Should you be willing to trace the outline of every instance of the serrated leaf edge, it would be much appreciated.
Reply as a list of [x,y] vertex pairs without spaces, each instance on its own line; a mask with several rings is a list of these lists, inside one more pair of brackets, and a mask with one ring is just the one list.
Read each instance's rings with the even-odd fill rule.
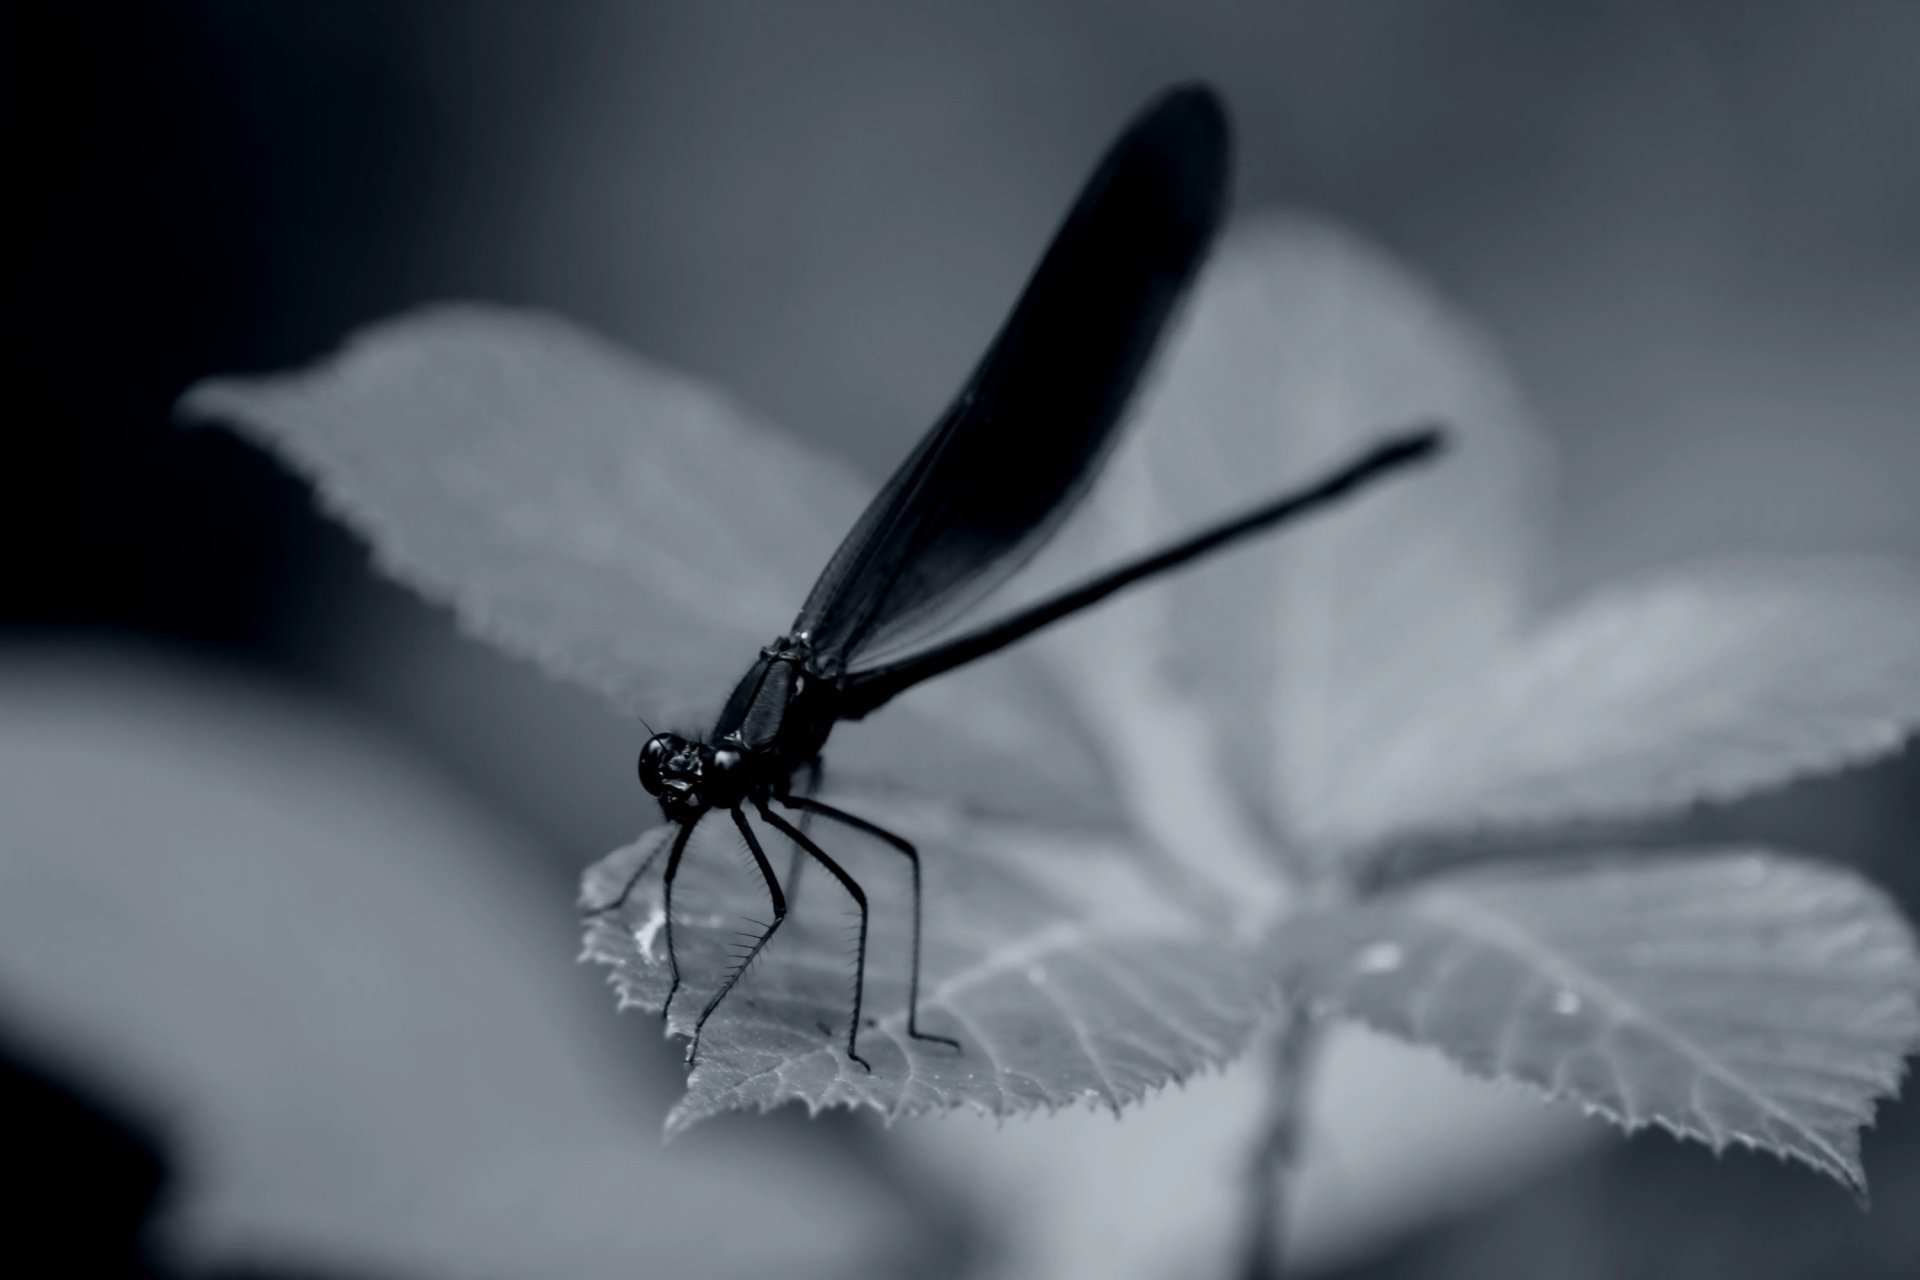
[[[1829,1158],[1830,1165],[1797,1150],[1777,1148],[1742,1133],[1716,1131],[1661,1114],[1634,1115],[1561,1086],[1484,1068],[1413,1028],[1395,1026],[1389,1020],[1349,1008],[1330,996],[1291,992],[1317,1016],[1343,1018],[1420,1049],[1434,1052],[1469,1076],[1505,1087],[1519,1087],[1550,1103],[1570,1102],[1587,1115],[1603,1118],[1628,1134],[1653,1127],[1680,1139],[1701,1142],[1718,1157],[1731,1146],[1766,1152],[1787,1163],[1797,1162],[1838,1179],[1865,1209],[1869,1202],[1869,1189],[1860,1159],[1858,1133],[1873,1127],[1881,1101],[1897,1101],[1907,1076],[1906,1059],[1920,1049],[1920,1034],[1911,1034],[1890,1071],[1868,1074],[1882,1092],[1865,1100],[1864,1115],[1839,1147],[1786,1114],[1736,1075],[1732,1079],[1768,1112],[1781,1119]],[[1692,1043],[1659,1020],[1648,1017],[1605,984],[1583,973],[1569,979],[1567,965],[1557,963],[1541,968],[1581,997],[1632,1010],[1632,1016],[1644,1025],[1656,1025],[1700,1070],[1711,1064]],[[1554,960],[1555,952],[1498,919],[1493,921],[1495,936],[1460,925],[1460,917],[1427,916],[1466,929],[1477,941],[1528,961],[1538,952]],[[1486,914],[1443,886],[1444,875],[1422,881],[1417,891],[1428,902],[1441,897],[1463,908],[1470,919]],[[1826,867],[1827,872],[1844,876],[1872,895],[1904,928],[1904,919],[1879,887],[1841,868]],[[1504,931],[1520,934],[1518,951],[1499,935]],[[1728,1084],[1728,1072],[1716,1069],[1711,1074]],[[1908,1008],[1920,1011],[1920,1004],[1909,995]],[[1282,984],[1290,989],[1297,986],[1283,975]],[[1618,1072],[1610,1058],[1606,1059],[1610,1071]]]
[[[1120,1117],[1126,1107],[1143,1103],[1168,1088],[1225,1068],[1243,1054],[1263,1026],[1283,1007],[1276,983],[1268,1009],[1226,1040],[1182,1029],[1194,1046],[1194,1063],[1186,1068],[1169,1061],[1167,1079],[1126,1094],[1111,1081],[1092,1048],[1082,1045],[1105,1087],[1061,1096],[1059,1090],[1045,1089],[1048,1096],[1029,1105],[994,1108],[968,1099],[949,1103],[905,1100],[916,1053],[899,1032],[905,1021],[904,1011],[887,1014],[872,1025],[893,1040],[909,1064],[909,1076],[902,1084],[903,1101],[889,1108],[853,1093],[822,1100],[803,1096],[721,1105],[704,1101],[696,1111],[685,1096],[667,1113],[662,1134],[668,1141],[702,1121],[731,1110],[760,1114],[797,1102],[805,1106],[810,1119],[829,1109],[878,1110],[884,1122],[967,1109],[1002,1122],[1044,1111],[1048,1116],[1075,1106]],[[1061,948],[1099,941],[1134,943],[1155,940],[1136,929],[1105,931],[1062,920],[1039,932],[1021,946],[946,979],[922,997],[922,1009],[937,1008],[955,1019],[984,1049],[988,1044],[971,1017],[945,1000],[957,990],[1031,964]],[[606,981],[614,989],[618,1007],[657,1013],[657,1005],[636,995],[625,973],[627,958],[617,949],[622,929],[612,920],[591,921],[578,960],[607,966]],[[725,1092],[737,1097],[746,1081],[784,1070],[815,1055],[830,1057],[844,1078],[858,1083],[835,1044],[823,1042],[817,1050],[734,1082]],[[681,1033],[678,1028],[662,1026],[662,1035],[670,1040]],[[687,1079],[690,1090],[698,1085],[698,1066]],[[989,1062],[996,1074],[1005,1071],[996,1059]]]

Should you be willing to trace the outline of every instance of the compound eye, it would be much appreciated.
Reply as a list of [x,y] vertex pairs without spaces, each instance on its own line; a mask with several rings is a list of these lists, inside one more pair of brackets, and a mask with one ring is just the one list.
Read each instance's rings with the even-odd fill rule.
[[642,747],[637,763],[637,770],[640,782],[650,794],[659,795],[661,791],[661,768],[671,749],[667,739],[668,735],[661,734],[650,738]]

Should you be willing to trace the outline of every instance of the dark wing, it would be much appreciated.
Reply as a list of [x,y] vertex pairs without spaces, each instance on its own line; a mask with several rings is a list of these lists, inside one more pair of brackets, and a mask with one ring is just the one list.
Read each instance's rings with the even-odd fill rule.
[[950,408],[883,487],[837,550],[804,604],[793,629],[810,637],[821,669],[841,673],[908,627],[973,602],[1028,561],[1078,501],[1110,450],[1117,425],[1169,319],[1210,245],[1226,205],[1231,148],[1224,109],[1210,89],[1196,86],[1171,90],[1142,112],[1102,159],[993,344]]

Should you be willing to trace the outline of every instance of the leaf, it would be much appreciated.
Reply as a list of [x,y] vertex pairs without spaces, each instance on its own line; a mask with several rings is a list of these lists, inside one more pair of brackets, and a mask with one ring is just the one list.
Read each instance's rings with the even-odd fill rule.
[[[1313,845],[1357,823],[1379,800],[1366,783],[1366,763],[1391,738],[1406,710],[1473,671],[1521,625],[1529,558],[1543,540],[1546,457],[1506,373],[1482,337],[1426,287],[1370,245],[1330,224],[1298,216],[1266,217],[1238,226],[1218,252],[1142,406],[1137,430],[1091,498],[1091,519],[1105,523],[1100,545],[1145,545],[1216,520],[1348,461],[1388,433],[1425,421],[1445,424],[1451,446],[1438,463],[1386,481],[1339,508],[1191,568],[1128,599],[1127,606],[1158,617],[1157,653],[1212,725],[1218,769],[1271,831]],[[1063,668],[1121,641],[1102,636],[1055,650]],[[1086,697],[1110,700],[1111,689],[1096,686]]]
[[[872,487],[759,422],[722,396],[552,316],[472,305],[444,306],[380,323],[356,334],[337,355],[307,371],[266,377],[209,379],[188,390],[179,407],[185,417],[226,422],[301,468],[336,515],[367,539],[384,571],[452,609],[473,632],[599,690],[664,726],[702,727],[762,647],[782,632]],[[904,697],[885,729],[836,736],[834,766],[897,779],[907,769],[1007,810],[1100,814],[1112,809],[1110,788],[1092,751],[1038,664],[1013,656]],[[1030,743],[1031,755],[1011,762],[1006,742]]]
[[1865,1194],[1857,1140],[1878,1099],[1895,1093],[1905,1057],[1920,1040],[1920,966],[1911,932],[1884,894],[1846,872],[1763,852],[1727,852],[1670,861],[1458,873],[1359,904],[1292,919],[1277,928],[1272,946],[1290,990],[1307,1001],[1437,1049],[1475,1075],[1524,1081],[1556,1097],[1569,1097],[1631,1129],[1651,1122],[1719,1149],[1736,1142],[1800,1159]]
[[833,545],[833,519],[850,520],[861,500],[854,478],[826,467],[722,398],[555,318],[484,307],[443,307],[369,326],[316,370],[270,377],[210,379],[191,388],[180,402],[183,415],[229,423],[295,462],[314,479],[334,512],[369,539],[386,571],[433,598],[445,600],[479,633],[632,705],[637,696],[667,715],[695,708],[657,705],[666,696],[711,697],[786,617]]
[[[855,918],[851,901],[817,865],[807,869],[798,903],[753,970],[708,1022],[686,1096],[667,1121],[669,1134],[722,1111],[801,1101],[809,1108],[869,1106],[890,1117],[964,1106],[999,1116],[1079,1102],[1114,1109],[1235,1055],[1271,1005],[1268,978],[1247,946],[1234,944],[1215,924],[1180,910],[1109,844],[1030,828],[954,822],[933,808],[878,807],[871,799],[849,798],[844,806],[912,838],[923,854],[925,902],[922,1031],[957,1037],[963,1049],[909,1040],[905,1033],[911,911],[907,863],[884,845],[820,822],[813,832],[864,886],[870,898],[872,926],[860,1047],[871,1074],[845,1055]],[[730,966],[741,934],[770,919],[766,893],[732,825],[717,815],[697,828],[675,885],[675,945],[686,984],[673,1003],[671,1031],[685,1035]],[[665,858],[658,857],[622,909],[588,916],[585,957],[611,966],[622,1003],[658,1011],[669,989],[658,882]],[[673,835],[663,826],[595,865],[583,880],[582,904],[590,910],[613,903],[636,869]],[[785,869],[786,844],[760,828],[775,869]]]
[[1842,768],[1896,749],[1920,724],[1920,578],[1894,564],[1812,559],[1703,564],[1612,588],[1566,611],[1414,715],[1361,775],[1376,798],[1355,839],[1420,828],[1454,829],[1647,816],[1698,801],[1724,801],[1812,772]]

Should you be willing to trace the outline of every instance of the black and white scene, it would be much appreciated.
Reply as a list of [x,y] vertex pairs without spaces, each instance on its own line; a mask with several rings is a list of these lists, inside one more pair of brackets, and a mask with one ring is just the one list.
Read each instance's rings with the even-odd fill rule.
[[1,38],[17,242],[6,289],[7,462],[0,472],[0,1149],[0,1274],[87,1280],[1913,1280],[1920,1260],[1920,615],[1920,6],[1901,0],[1365,0],[905,0],[15,0]]

